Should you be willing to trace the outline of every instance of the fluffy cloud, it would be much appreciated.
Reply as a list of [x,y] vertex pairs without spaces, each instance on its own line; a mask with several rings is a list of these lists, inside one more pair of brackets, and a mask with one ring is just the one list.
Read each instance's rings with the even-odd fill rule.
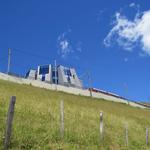
[[131,3],[130,5],[129,3],[129,7],[135,7],[137,5],[135,3]]
[[[104,40],[104,44],[107,46],[110,46],[114,41],[118,43],[117,44],[127,50],[132,51],[134,47],[138,44],[140,44],[142,51],[147,54],[150,55],[150,11],[146,11],[141,13],[136,13],[135,17],[133,20],[129,20],[126,16],[122,15],[118,12],[115,15],[115,19],[113,28],[110,31]],[[132,7],[136,4],[132,4],[130,6]]]
[[60,42],[60,46],[62,50],[68,49],[69,45],[69,42],[66,40]]
[[68,31],[63,33],[58,36],[58,41],[57,39],[58,47],[58,54],[63,58],[67,58],[68,56],[72,58],[72,57],[77,58],[78,58],[77,53],[82,52],[82,42],[78,42],[78,43],[73,45],[71,40],[69,39],[72,39],[68,37],[70,36],[68,36],[71,31],[72,30],[68,30]]
[[72,48],[68,40],[66,39],[63,40],[59,42],[61,43],[59,43],[60,49],[61,57],[64,58],[69,54],[73,52]]
[[60,35],[59,34],[58,41],[58,52],[61,56],[63,58],[67,57],[69,54],[74,52],[71,45],[69,40],[66,36],[67,33],[66,32],[64,33]]

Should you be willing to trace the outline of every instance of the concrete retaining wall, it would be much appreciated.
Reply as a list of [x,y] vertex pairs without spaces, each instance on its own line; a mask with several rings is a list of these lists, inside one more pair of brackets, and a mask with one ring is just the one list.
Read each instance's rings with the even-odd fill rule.
[[[21,78],[12,76],[2,73],[0,73],[0,79],[3,80],[14,82],[20,84],[25,84],[29,85],[31,84],[33,86],[47,89],[52,90],[62,91],[68,93],[78,95],[86,96],[90,97],[90,91],[86,89],[81,89],[70,87],[63,86],[59,85],[51,84],[43,82],[37,80],[33,80]],[[103,99],[110,101],[118,102],[128,104],[134,107],[147,108],[139,104],[132,102],[127,101],[127,100],[115,97],[101,93],[92,92],[92,97],[96,98]]]

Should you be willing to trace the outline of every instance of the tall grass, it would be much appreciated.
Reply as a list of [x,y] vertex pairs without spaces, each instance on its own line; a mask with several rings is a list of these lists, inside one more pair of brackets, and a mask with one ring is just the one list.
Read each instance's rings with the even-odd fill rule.
[[[13,126],[13,133],[11,142],[10,149],[15,150],[31,150],[29,149],[38,150],[100,150],[124,150],[128,149],[135,150],[150,149],[150,146],[146,146],[145,137],[145,128],[150,126],[150,111],[138,108],[134,108],[124,104],[89,98],[87,97],[78,96],[67,94],[62,92],[52,91],[25,85],[20,85],[9,82],[4,81],[0,81],[0,150],[3,146],[3,140],[6,118],[7,111],[10,97],[14,94],[17,98]],[[64,120],[65,126],[64,137],[62,140],[60,133],[60,102],[62,99],[64,102]],[[99,114],[100,110],[104,112],[104,140],[102,141],[100,140],[99,129]],[[125,126],[126,122],[128,124],[129,134],[129,144],[127,148],[125,141]]]

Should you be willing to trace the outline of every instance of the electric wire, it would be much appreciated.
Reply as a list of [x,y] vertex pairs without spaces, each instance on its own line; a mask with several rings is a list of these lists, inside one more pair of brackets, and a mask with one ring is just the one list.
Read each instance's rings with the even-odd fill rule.
[[[28,56],[26,60],[28,60],[32,59],[32,62],[35,62],[39,64],[39,62],[47,64],[51,63],[50,62],[50,58],[46,56],[43,56],[39,54],[31,52],[30,53],[28,48],[28,51],[17,48],[11,48],[11,56],[12,54],[11,65],[13,69],[13,66],[18,66],[16,67],[21,69],[24,68],[30,68],[31,64],[31,62],[27,61],[24,63],[19,63],[19,60],[18,63],[16,60],[15,62],[13,61],[18,59],[15,58],[20,57],[19,54],[12,55],[15,53],[20,53],[22,55],[26,55]],[[83,73],[79,78],[80,79],[85,80],[89,80],[89,71],[87,71]],[[7,57],[0,58],[0,62],[6,61],[8,59],[8,55]],[[81,66],[77,66],[81,69],[79,70],[86,70],[82,68],[81,67]],[[26,57],[27,56],[23,57],[26,58]],[[23,62],[23,59],[22,60]]]
[[44,56],[34,53],[27,51],[16,48],[13,48],[12,50],[23,54],[27,55],[31,57],[32,56],[33,57],[40,58],[45,60],[49,60],[49,57]]

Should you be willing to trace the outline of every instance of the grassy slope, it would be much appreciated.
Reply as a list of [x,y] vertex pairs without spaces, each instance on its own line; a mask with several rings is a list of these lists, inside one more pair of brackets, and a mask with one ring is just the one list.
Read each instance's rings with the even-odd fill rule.
[[[10,96],[15,95],[17,96],[17,99],[15,113],[11,149],[15,150],[26,149],[26,150],[31,149],[35,150],[42,149],[40,150],[48,149],[52,150],[59,149],[69,150],[73,149],[82,150],[97,150],[95,149],[114,150],[127,149],[125,145],[124,130],[125,123],[128,123],[129,131],[129,144],[128,149],[134,149],[137,150],[146,149],[145,143],[145,127],[148,127],[150,124],[150,111],[132,107],[122,104],[100,100],[84,97],[71,95],[60,92],[51,91],[30,86],[24,85],[20,85],[0,80],[0,149],[2,149],[2,139],[4,134],[4,130],[6,117],[9,101]],[[60,136],[59,124],[60,120],[59,116],[60,100],[64,100],[65,116],[65,134],[64,139],[61,139]],[[102,143],[99,139],[99,113],[101,110],[104,112],[105,134],[104,140]],[[150,150],[150,145],[146,148]]]

